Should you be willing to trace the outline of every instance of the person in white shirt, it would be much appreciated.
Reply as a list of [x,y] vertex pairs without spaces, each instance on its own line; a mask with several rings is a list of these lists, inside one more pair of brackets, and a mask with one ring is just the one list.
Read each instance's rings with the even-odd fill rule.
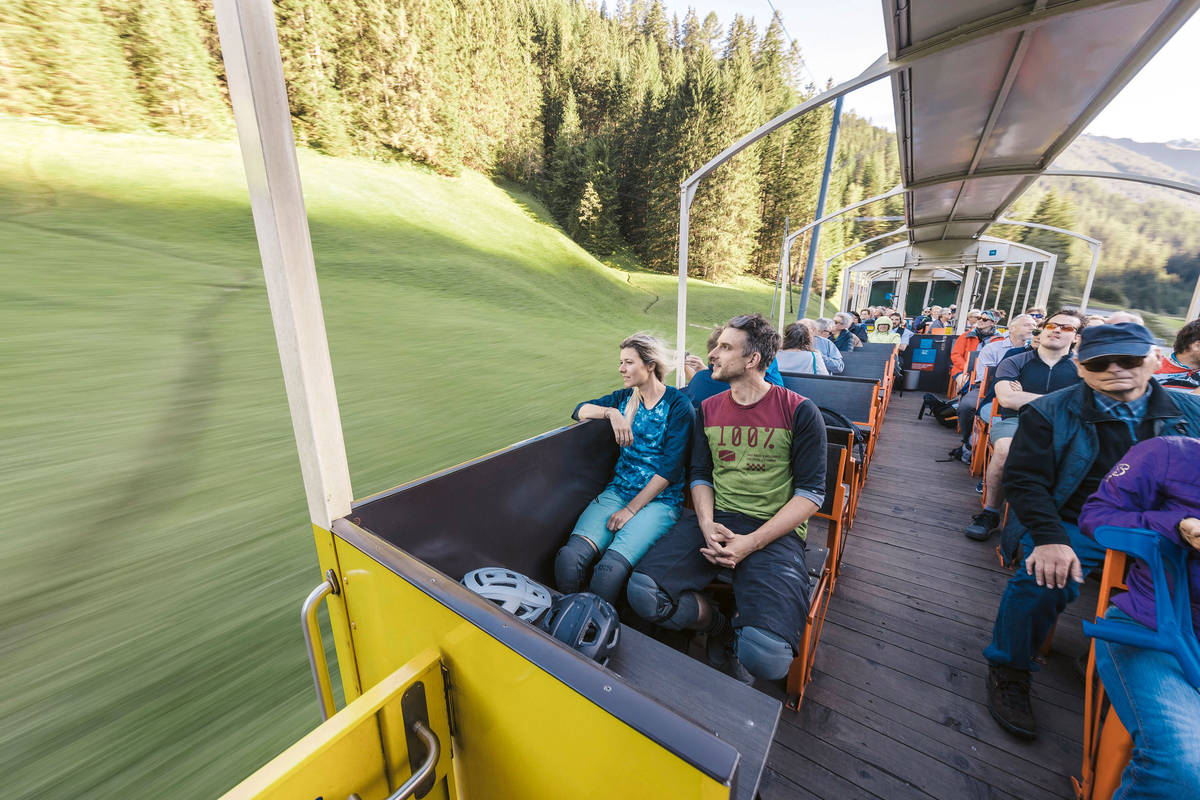
[[791,324],[786,328],[782,346],[776,356],[778,367],[782,373],[829,375],[822,355],[816,352],[814,339],[810,329],[802,320]]

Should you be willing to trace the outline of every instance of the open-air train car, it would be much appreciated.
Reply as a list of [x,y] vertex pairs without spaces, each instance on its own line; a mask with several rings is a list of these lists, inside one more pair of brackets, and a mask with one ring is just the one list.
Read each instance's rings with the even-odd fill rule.
[[[217,19],[323,581],[305,602],[303,615],[323,723],[229,793],[238,798],[564,797],[747,798],[785,780],[813,796],[1063,796],[1002,767],[1007,747],[947,710],[941,729],[911,706],[896,706],[891,724],[865,713],[855,729],[831,709],[837,688],[822,689],[822,714],[781,714],[780,702],[630,628],[624,629],[618,655],[604,668],[458,585],[464,571],[496,563],[548,581],[552,556],[580,509],[606,481],[616,451],[607,430],[595,423],[570,426],[360,502],[353,502],[271,5],[267,0],[216,0]],[[1199,3],[1161,0],[1035,2],[884,0],[889,52],[857,78],[812,98],[734,144],[684,183],[681,194],[679,354],[685,333],[688,210],[699,180],[737,152],[813,108],[877,79],[890,78],[896,100],[909,246],[967,250],[1193,12]],[[869,442],[865,455],[855,456],[855,431],[845,431],[846,458],[830,471],[837,502],[826,513],[833,534],[814,580],[822,620],[871,458],[882,418],[892,391],[890,354],[868,381],[869,420],[853,420]],[[338,710],[315,620],[320,604],[327,606],[345,705]],[[901,752],[885,732],[901,717],[916,732]],[[869,765],[853,754],[854,741],[890,742]],[[881,484],[877,506],[907,509],[893,484]],[[847,662],[841,678],[855,683],[865,667]],[[811,651],[799,668],[801,690],[812,676]],[[942,754],[944,748],[979,753],[980,761]],[[935,502],[938,487],[928,486],[916,503]],[[1042,761],[1036,775],[1065,774]],[[764,774],[770,747],[784,750]],[[1047,289],[1051,267],[1043,269],[1038,297]],[[887,685],[870,689],[883,708]],[[809,618],[813,649],[821,621]],[[887,654],[891,633],[874,642]],[[862,552],[878,551],[868,532]],[[892,680],[880,661],[880,682]],[[973,272],[960,281],[973,291]]]

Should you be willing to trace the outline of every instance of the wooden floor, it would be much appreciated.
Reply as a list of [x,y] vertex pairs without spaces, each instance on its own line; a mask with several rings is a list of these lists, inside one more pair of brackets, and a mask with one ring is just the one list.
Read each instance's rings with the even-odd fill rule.
[[1000,730],[985,706],[985,663],[980,652],[988,644],[998,601],[1009,574],[997,565],[994,540],[983,544],[966,539],[961,531],[980,508],[974,480],[961,463],[938,463],[956,443],[956,435],[928,418],[916,420],[922,393],[909,392],[892,400],[844,557],[843,572],[835,590],[814,665],[816,673],[799,712],[784,711],[759,793],[767,800],[778,798],[1073,798],[1070,776],[1080,770],[1083,683],[1074,659],[1087,651],[1079,620],[1095,609],[1096,585],[1089,580],[1082,597],[1061,617],[1049,661],[1034,677],[1034,707],[1042,733],[1034,743],[1023,742]]

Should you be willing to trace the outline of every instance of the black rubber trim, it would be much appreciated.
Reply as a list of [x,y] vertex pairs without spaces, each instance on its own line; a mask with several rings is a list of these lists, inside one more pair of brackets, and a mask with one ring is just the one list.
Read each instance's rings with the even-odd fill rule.
[[456,581],[342,517],[331,525],[334,534],[430,597],[459,615],[615,717],[705,774],[732,788],[741,754],[731,745],[665,706],[643,695],[620,678],[533,627],[519,621],[463,587]]

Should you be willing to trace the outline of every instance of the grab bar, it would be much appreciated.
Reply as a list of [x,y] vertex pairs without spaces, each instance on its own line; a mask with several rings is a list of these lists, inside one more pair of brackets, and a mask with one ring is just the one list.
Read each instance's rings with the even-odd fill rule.
[[309,594],[302,606],[302,627],[309,661],[320,708],[322,721],[328,720],[335,711],[335,706],[331,681],[317,617],[317,609],[321,601],[329,595],[340,595],[340,589],[335,572],[331,569],[326,572],[326,579]]

